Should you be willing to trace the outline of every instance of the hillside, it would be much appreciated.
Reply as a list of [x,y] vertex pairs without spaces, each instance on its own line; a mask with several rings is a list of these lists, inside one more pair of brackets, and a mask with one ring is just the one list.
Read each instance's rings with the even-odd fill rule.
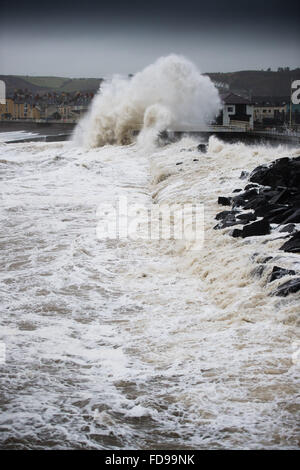
[[[212,80],[218,83],[228,84],[230,90],[237,92],[240,90],[248,92],[256,96],[290,96],[290,86],[292,81],[300,78],[300,67],[294,70],[274,71],[241,71],[229,73],[206,73]],[[65,92],[96,92],[99,88],[102,78],[78,78],[56,77],[36,77],[8,75],[0,75],[0,80],[6,81],[7,95],[12,95],[16,89],[26,89],[31,93],[37,93],[41,94],[54,91],[58,93]]]
[[208,73],[207,75],[214,81],[228,84],[231,90],[245,90],[256,96],[290,96],[291,83],[293,80],[300,79],[300,68],[294,70],[288,71],[241,71],[230,73]]
[[4,75],[0,75],[0,80],[3,80],[6,84],[6,91],[9,96],[19,89],[25,90],[26,89],[31,93],[37,93],[41,94],[51,92],[55,92],[59,93],[64,92],[74,92],[78,91],[83,92],[96,92],[99,88],[102,78],[78,78],[72,79],[64,77],[36,77],[24,76]]

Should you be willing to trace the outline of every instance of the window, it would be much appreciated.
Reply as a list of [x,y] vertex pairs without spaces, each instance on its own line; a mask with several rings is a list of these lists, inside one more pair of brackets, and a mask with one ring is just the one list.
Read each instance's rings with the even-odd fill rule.
[[227,109],[228,112],[233,112],[233,107],[232,106],[228,106]]

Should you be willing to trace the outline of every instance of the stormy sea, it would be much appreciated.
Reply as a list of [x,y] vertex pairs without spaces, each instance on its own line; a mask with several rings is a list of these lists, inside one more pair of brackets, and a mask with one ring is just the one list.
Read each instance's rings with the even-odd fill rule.
[[[296,158],[300,153],[299,148],[282,145],[226,143],[212,136],[203,150],[200,137],[184,135],[179,139],[163,138],[163,130],[191,122],[206,123],[216,115],[220,105],[218,92],[208,77],[202,76],[190,62],[179,56],[161,58],[129,80],[117,77],[103,86],[69,141],[8,143],[9,136],[0,137],[1,214],[0,361],[0,447],[4,449],[295,449],[299,444],[299,372],[297,322],[300,309],[299,291],[280,297],[273,293],[282,280],[267,281],[275,264],[299,270],[299,254],[279,251],[284,241],[275,228],[269,234],[243,238],[230,236],[231,227],[216,231],[216,214],[222,210],[217,199],[247,185],[240,174],[283,157]],[[148,225],[147,211],[155,206],[194,206],[204,213],[203,238],[140,236],[108,236],[102,228],[116,215],[113,210],[122,198],[129,207],[140,208],[142,224]],[[256,262],[272,257],[258,276]]]

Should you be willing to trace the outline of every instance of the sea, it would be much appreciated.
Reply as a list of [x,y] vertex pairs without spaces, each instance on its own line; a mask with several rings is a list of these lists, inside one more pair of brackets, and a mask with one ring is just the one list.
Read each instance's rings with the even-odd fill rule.
[[[179,139],[159,140],[157,132],[184,110],[170,105],[176,94],[174,79],[182,71],[192,91],[195,69],[183,59],[172,56],[137,75],[129,88],[122,80],[110,84],[104,99],[98,96],[89,115],[69,141],[9,143],[16,135],[0,136],[1,219],[0,348],[0,448],[6,449],[295,449],[299,447],[299,322],[300,300],[298,293],[281,298],[273,294],[280,281],[267,282],[274,263],[284,267],[299,266],[299,256],[278,251],[284,240],[275,226],[270,235],[242,239],[229,236],[230,229],[214,230],[216,214],[223,208],[216,203],[220,195],[232,195],[235,188],[243,188],[247,181],[240,178],[241,173],[284,156],[299,156],[300,148],[283,145],[226,143],[213,136],[207,141],[207,151],[197,149],[202,137],[185,135]],[[203,216],[201,237],[144,236],[103,230],[116,216],[120,199],[141,215],[141,225],[149,226],[149,210],[154,207],[197,207]],[[147,97],[143,106],[140,98],[149,92],[149,77],[163,75],[172,96],[162,86],[164,101]],[[216,95],[206,79],[207,88],[191,100],[189,106]],[[129,130],[135,127],[141,113],[146,116],[140,136],[130,139]],[[160,220],[150,220],[153,230]]]

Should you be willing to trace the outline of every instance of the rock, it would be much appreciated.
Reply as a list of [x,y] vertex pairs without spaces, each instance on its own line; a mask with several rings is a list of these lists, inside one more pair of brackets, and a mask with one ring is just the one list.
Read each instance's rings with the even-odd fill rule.
[[299,209],[295,209],[295,211],[294,212],[294,208],[289,212],[291,212],[289,216],[281,223],[285,224],[296,223],[300,223],[300,207]]
[[235,216],[236,216],[236,212],[234,211],[224,211],[218,214],[217,215],[216,217],[218,220],[222,220],[213,228],[216,229],[220,229],[232,226],[238,224],[238,223]]
[[244,209],[249,210],[247,209],[251,209],[255,210],[261,206],[266,204],[266,199],[262,196],[258,195],[254,198],[253,198],[243,205]]
[[268,282],[272,282],[275,280],[279,279],[284,276],[287,275],[294,275],[297,273],[293,270],[290,270],[276,266],[274,266]]
[[292,215],[293,211],[290,207],[272,204],[265,203],[260,206],[255,208],[255,215],[258,217],[263,217],[268,218],[269,222],[271,223],[275,223],[279,224],[281,223],[291,215]]
[[262,220],[254,222],[250,224],[244,226],[242,232],[242,237],[244,238],[248,237],[253,236],[265,235],[270,233],[270,225],[268,221],[269,220],[263,219]]
[[286,207],[281,209],[271,211],[267,216],[270,222],[270,223],[281,224],[286,224],[286,221],[289,220],[290,216],[292,216],[294,212],[294,210],[290,208]]
[[295,278],[297,279],[292,279],[283,284],[277,288],[277,290],[272,294],[279,296],[286,296],[293,293],[298,293],[296,292],[300,291],[300,278]]
[[184,163],[182,162],[177,162],[176,165],[182,165]]
[[237,225],[237,224],[236,220],[227,220],[220,222],[212,228],[215,230],[218,230],[226,228],[232,226]]
[[200,143],[197,147],[198,151],[206,153],[207,149],[207,144],[204,144]]
[[199,160],[200,159],[195,159],[197,158],[193,159],[193,162],[198,162]]
[[274,196],[270,201],[271,204],[276,204],[281,203],[281,204],[285,203],[288,198],[291,194],[289,190],[285,188],[275,195]]
[[230,235],[235,238],[242,237],[242,230],[240,229],[234,229],[234,230],[230,232]]
[[296,232],[291,238],[280,247],[280,250],[282,250],[286,252],[299,253],[300,253],[300,232]]
[[251,212],[247,212],[247,213],[238,214],[236,217],[242,221],[241,223],[249,223],[251,221],[257,220],[255,214]]
[[295,225],[293,224],[289,224],[287,225],[286,225],[279,230],[280,233],[286,232],[293,233],[295,230]]
[[274,187],[283,186],[287,188],[300,188],[300,157],[292,158],[285,157],[274,161],[271,165],[263,165],[258,167],[254,169],[250,176],[249,180],[252,182],[257,183],[264,186],[269,186]]
[[222,196],[218,197],[218,204],[223,205],[231,205],[232,198],[230,197],[225,197]]
[[217,214],[215,218],[217,220],[222,220],[226,218],[227,216],[232,215],[235,217],[235,216],[237,213],[237,211],[225,211],[227,210],[223,211]]
[[[234,236],[250,237],[269,234],[271,229],[269,224],[284,224],[287,228],[282,230],[282,232],[293,233],[295,229],[294,224],[300,223],[300,156],[295,158],[283,158],[276,160],[270,164],[259,166],[253,170],[249,178],[250,183],[245,186],[245,190],[241,192],[240,188],[234,189],[233,193],[239,193],[230,197],[218,197],[218,203],[222,205],[228,205],[232,204],[232,211],[224,211],[216,218],[222,221],[215,228],[222,228],[229,227],[236,224],[244,224],[243,231],[235,230],[230,233]],[[299,252],[299,242],[297,238],[293,238],[283,245],[282,249],[295,252]],[[241,179],[247,177],[249,173],[244,171],[241,175]],[[236,208],[241,208],[248,212],[242,212]],[[263,219],[257,222],[258,217]]]
[[249,172],[247,171],[242,171],[240,177],[240,179],[245,179],[249,176]]
[[258,192],[256,189],[251,189],[247,191],[234,197],[233,200],[234,207],[239,206],[245,206],[245,204],[249,201],[253,200],[253,199],[257,198]]

